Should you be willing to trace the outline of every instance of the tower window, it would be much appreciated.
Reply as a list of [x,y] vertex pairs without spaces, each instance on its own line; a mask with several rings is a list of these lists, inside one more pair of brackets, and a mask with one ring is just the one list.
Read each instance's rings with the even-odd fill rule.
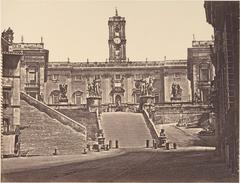
[[120,74],[116,74],[118,75],[115,75],[115,78],[118,79],[116,80],[121,79],[121,75]]

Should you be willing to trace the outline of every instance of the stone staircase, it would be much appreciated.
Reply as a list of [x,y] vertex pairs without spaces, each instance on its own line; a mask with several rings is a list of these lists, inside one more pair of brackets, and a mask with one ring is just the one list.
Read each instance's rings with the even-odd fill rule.
[[21,133],[20,137],[21,141],[21,151],[26,153],[27,151],[29,155],[52,155],[56,147],[60,154],[81,154],[82,151],[85,144],[85,137],[81,133],[74,130],[70,127],[61,123],[57,120],[52,118],[45,113],[40,111],[36,108],[25,101],[21,99],[21,115],[20,119],[21,125]]
[[107,143],[110,140],[114,141],[117,140],[119,141],[119,147],[128,148],[134,148],[145,147],[146,145],[146,140],[151,140],[153,139],[149,129],[147,126],[143,116],[141,113],[116,112],[110,112],[106,113],[103,113],[102,116],[101,124],[103,129],[105,138]]
[[78,109],[58,109],[58,111],[74,120],[85,126],[86,126],[87,132],[87,137],[92,139],[93,140],[95,139],[95,135],[98,131],[99,128],[97,122],[97,118],[96,113],[92,112],[89,112]]

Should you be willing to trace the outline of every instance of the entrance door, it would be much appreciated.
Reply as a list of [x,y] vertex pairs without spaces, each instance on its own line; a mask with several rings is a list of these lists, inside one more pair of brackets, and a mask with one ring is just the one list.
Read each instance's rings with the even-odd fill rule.
[[121,96],[120,95],[116,95],[115,100],[116,105],[119,106],[121,105]]

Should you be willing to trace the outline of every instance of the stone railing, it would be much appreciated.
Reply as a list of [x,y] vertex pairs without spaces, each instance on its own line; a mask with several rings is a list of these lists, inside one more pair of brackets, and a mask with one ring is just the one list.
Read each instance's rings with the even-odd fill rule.
[[158,142],[159,136],[158,132],[152,120],[149,116],[148,112],[144,109],[142,112],[146,123],[148,128],[149,128],[150,131],[153,138]]
[[103,129],[102,128],[101,123],[101,115],[98,109],[97,109],[95,113],[96,113],[97,125],[99,130]]
[[89,68],[102,67],[107,68],[130,67],[161,67],[174,65],[179,66],[187,65],[187,60],[167,60],[163,61],[128,61],[116,63],[117,62],[49,62],[48,65],[49,68],[74,68],[85,67]]
[[58,120],[60,122],[65,125],[69,126],[70,127],[78,132],[80,132],[86,139],[87,135],[87,131],[85,126],[77,122],[63,114],[52,108],[41,102],[30,96],[25,93],[21,92],[20,97],[31,105],[35,107],[39,110],[46,113],[47,114],[54,119]]

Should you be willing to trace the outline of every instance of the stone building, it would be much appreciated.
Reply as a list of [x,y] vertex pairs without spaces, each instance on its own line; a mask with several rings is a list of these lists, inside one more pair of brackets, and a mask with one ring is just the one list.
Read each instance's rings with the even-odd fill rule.
[[214,79],[215,71],[215,69],[212,63],[211,56],[211,49],[213,46],[213,41],[198,41],[194,40],[193,42],[192,40],[192,48],[188,48],[188,63],[187,61],[188,69],[188,78],[191,82],[192,99],[194,103],[199,103],[208,104],[209,99],[210,97],[211,83]]
[[239,169],[239,1],[219,2],[205,1],[205,9],[207,22],[213,26],[215,39],[214,45],[214,49],[212,49],[212,57],[216,72],[213,88],[213,102],[216,114],[217,114],[217,126],[218,144],[217,149],[219,153],[233,172],[237,172]]
[[110,104],[115,105],[118,101],[123,105],[130,105],[139,103],[140,90],[141,86],[145,83],[151,84],[153,89],[151,94],[155,97],[155,103],[176,102],[191,102],[191,97],[190,82],[188,81],[187,74],[187,60],[176,60],[154,61],[134,61],[126,60],[126,49],[125,18],[119,16],[117,10],[115,16],[109,18],[108,24],[109,26],[109,38],[108,42],[109,46],[109,62],[91,62],[87,61],[87,63],[71,62],[48,62],[48,74],[47,81],[45,85],[44,100],[48,105],[61,105],[59,98],[61,94],[60,89],[61,86],[66,86],[67,88],[66,96],[68,100],[64,102],[64,105],[86,105],[86,98],[89,97],[89,89],[94,82],[98,83],[99,96],[102,98],[102,104],[106,105]]
[[[72,109],[77,110],[81,108],[86,109],[89,97],[96,97],[100,98],[102,110],[107,111],[116,111],[120,105],[124,111],[135,109],[139,106],[141,96],[152,96],[156,105],[156,121],[163,123],[170,121],[176,122],[179,111],[186,117],[190,112],[193,116],[196,114],[200,116],[210,110],[206,104],[210,88],[210,82],[213,78],[214,69],[209,58],[210,50],[209,45],[212,45],[212,41],[193,41],[193,47],[188,49],[188,60],[138,61],[134,61],[126,59],[126,44],[125,25],[126,21],[124,17],[119,16],[117,10],[115,16],[109,18],[108,24],[109,28],[109,60],[101,62],[49,62],[48,57],[49,51],[44,48],[44,43],[25,43],[13,43],[13,33],[11,29],[2,33],[2,49],[4,64],[4,73],[12,73],[3,75],[6,82],[4,85],[4,101],[9,111],[13,111],[9,117],[10,122],[3,123],[15,126],[20,124],[20,91],[30,95],[35,98],[56,109]],[[200,98],[203,102],[198,105],[192,105],[194,93],[199,94]],[[182,104],[176,106],[169,118],[165,117],[173,104]],[[187,104],[186,110],[181,108],[183,104]],[[4,115],[8,115],[5,109]],[[10,80],[11,85],[6,83]],[[11,99],[11,105],[8,104]],[[193,121],[192,117],[189,121]],[[10,91],[11,94],[6,93]],[[11,130],[17,129],[15,127]]]
[[44,49],[44,44],[41,39],[41,43],[26,43],[22,41],[21,43],[13,43],[10,45],[10,49],[14,52],[21,52],[23,55],[23,59],[21,62],[20,70],[21,80],[21,91],[23,91],[28,94],[37,99],[41,99],[43,97],[44,89],[44,83],[46,82],[47,78],[47,70],[48,54],[48,50]]
[[23,59],[23,52],[15,52],[11,50],[11,46],[13,41],[13,33],[12,29],[8,28],[7,30],[2,32],[1,43],[2,49],[1,49],[3,65],[2,76],[2,89],[3,94],[2,107],[3,111],[2,132],[2,155],[13,155],[18,153],[18,146],[20,131],[19,127],[20,125],[20,63]]

